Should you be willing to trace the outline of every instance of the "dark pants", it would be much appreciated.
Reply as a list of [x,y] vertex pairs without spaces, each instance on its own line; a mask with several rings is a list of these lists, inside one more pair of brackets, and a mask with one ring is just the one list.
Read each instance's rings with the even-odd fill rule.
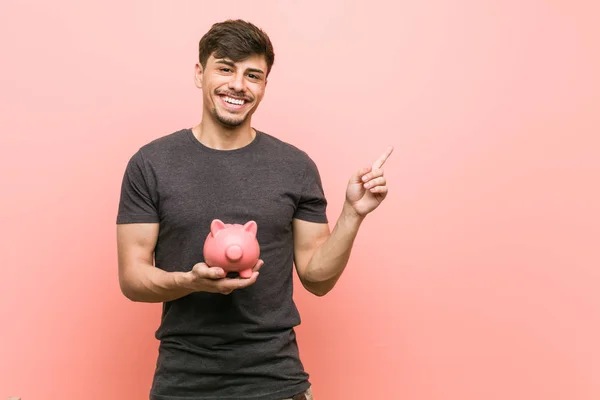
[[312,394],[311,387],[304,392],[294,396],[295,397],[284,399],[281,400],[313,400],[313,396]]

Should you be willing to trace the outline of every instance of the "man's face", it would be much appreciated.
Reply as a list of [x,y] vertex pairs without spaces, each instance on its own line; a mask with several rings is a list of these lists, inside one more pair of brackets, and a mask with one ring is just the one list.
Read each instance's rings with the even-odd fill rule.
[[266,75],[267,65],[264,56],[254,55],[242,61],[234,62],[228,59],[216,59],[212,54],[207,61],[205,69],[200,64],[196,64],[196,85],[203,90],[204,111],[209,113],[224,126],[233,128],[239,126],[248,121],[257,108],[264,95],[267,79]]

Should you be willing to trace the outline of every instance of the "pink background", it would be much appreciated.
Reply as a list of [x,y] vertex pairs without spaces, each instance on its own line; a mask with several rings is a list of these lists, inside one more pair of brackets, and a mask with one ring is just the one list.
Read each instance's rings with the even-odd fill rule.
[[598,1],[309,1],[206,2],[202,1],[3,1],[0,7],[1,214],[2,277],[0,281],[0,399],[21,395],[23,400],[146,399],[158,346],[153,337],[161,306],[128,302],[120,293],[117,280],[115,218],[121,179],[127,159],[145,142],[199,122],[202,95],[192,83],[198,40],[213,22],[234,16],[251,20],[268,31],[275,45],[276,61],[264,101],[254,120],[254,126],[306,150],[320,166],[333,223],[341,208],[346,182],[352,172],[374,160],[390,143],[397,148],[385,167],[391,195],[361,228],[348,269],[333,293],[318,299],[298,289],[295,296],[304,320],[298,331],[303,360],[312,377],[316,400],[356,399],[457,400],[505,399],[590,400],[600,398],[600,37]]

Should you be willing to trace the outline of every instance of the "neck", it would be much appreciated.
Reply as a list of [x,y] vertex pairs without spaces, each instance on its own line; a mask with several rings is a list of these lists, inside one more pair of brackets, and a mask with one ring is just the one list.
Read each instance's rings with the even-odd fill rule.
[[206,146],[218,150],[234,150],[245,146],[252,142],[256,136],[256,132],[251,126],[249,119],[239,126],[235,127],[227,127],[218,122],[208,118],[203,118],[200,123],[193,127],[192,131],[197,140]]

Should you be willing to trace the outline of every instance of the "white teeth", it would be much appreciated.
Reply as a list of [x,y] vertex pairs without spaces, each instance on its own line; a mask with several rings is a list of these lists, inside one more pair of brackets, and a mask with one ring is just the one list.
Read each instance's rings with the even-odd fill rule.
[[246,102],[244,100],[240,100],[228,97],[224,97],[224,100],[229,103],[238,105],[242,105]]

